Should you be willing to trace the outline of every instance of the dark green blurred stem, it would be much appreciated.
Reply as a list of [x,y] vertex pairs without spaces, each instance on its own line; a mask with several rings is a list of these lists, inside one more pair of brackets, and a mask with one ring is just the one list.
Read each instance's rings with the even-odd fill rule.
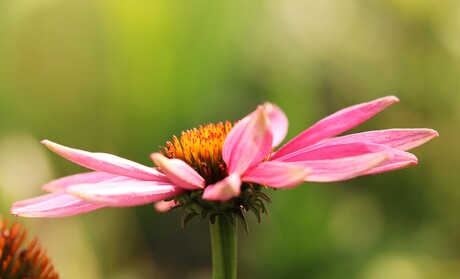
[[237,269],[237,226],[231,223],[225,215],[218,215],[215,220],[214,224],[210,223],[210,230],[212,250],[212,257],[213,279],[236,279]]

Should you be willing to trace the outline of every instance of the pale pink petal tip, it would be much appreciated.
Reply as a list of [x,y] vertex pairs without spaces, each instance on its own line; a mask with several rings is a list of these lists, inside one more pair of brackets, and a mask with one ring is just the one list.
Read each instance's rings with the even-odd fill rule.
[[170,200],[172,201],[160,201],[155,203],[154,206],[157,212],[162,212],[162,213],[170,211],[170,210],[178,205],[174,200]]
[[241,180],[238,174],[233,174],[220,181],[215,184],[208,186],[203,193],[202,198],[205,200],[219,201],[224,202],[229,200],[240,195],[241,191]]
[[397,170],[414,165],[418,164],[418,160],[416,156],[410,153],[406,152],[398,152],[400,153],[395,153],[393,157],[379,165],[367,171],[365,174],[377,174]]
[[400,102],[400,99],[397,97],[393,95],[388,96],[384,97],[381,99],[385,99],[388,101],[386,102],[392,103],[396,103]]
[[190,190],[203,189],[205,185],[205,180],[195,170],[182,160],[176,159],[170,159],[166,157],[160,153],[151,153],[151,158],[159,168],[168,178],[168,179],[181,188]]
[[273,135],[273,140],[272,147],[278,146],[284,139],[287,133],[288,129],[288,118],[281,109],[277,106],[273,104],[266,102],[263,106],[266,112],[270,122],[270,128]]

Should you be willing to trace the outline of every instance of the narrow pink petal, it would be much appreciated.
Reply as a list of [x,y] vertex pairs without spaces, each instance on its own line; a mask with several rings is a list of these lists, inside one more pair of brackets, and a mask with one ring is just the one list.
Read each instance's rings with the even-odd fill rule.
[[314,148],[314,147],[301,150],[278,159],[273,162],[281,161],[282,162],[291,162],[319,160],[338,159],[340,158],[351,157],[371,153],[385,153],[393,156],[412,157],[416,157],[409,153],[383,145],[368,143],[345,143],[347,144],[327,145],[323,146],[322,144],[314,145],[318,148]]
[[154,169],[126,159],[111,154],[103,153],[94,153],[67,147],[47,140],[43,140],[42,143],[55,153],[71,161],[87,168],[102,172],[118,175],[130,177],[143,180],[166,181],[165,176]]
[[133,179],[129,180],[118,180],[106,181],[94,184],[81,184],[68,187],[66,192],[88,202],[101,205],[115,207],[122,207],[142,205],[166,199],[182,193],[183,190],[167,183],[161,182],[138,180]]
[[215,184],[207,186],[204,191],[202,197],[205,200],[219,201],[224,202],[229,200],[240,195],[241,191],[241,180],[238,174],[234,173],[225,178],[225,179],[220,181]]
[[388,129],[386,130],[378,130],[352,134],[330,139],[324,141],[306,148],[313,149],[324,146],[351,143],[371,143],[378,144],[405,151],[421,145],[434,138],[440,136],[435,130],[429,129]]
[[42,189],[45,191],[50,192],[60,191],[65,189],[69,186],[78,184],[87,183],[95,183],[103,181],[108,179],[112,179],[118,176],[112,174],[101,172],[88,172],[86,173],[82,173],[68,176],[57,179],[50,182],[44,185]]
[[371,153],[369,154],[361,155],[353,157],[349,157],[337,159],[305,161],[297,162],[296,163],[309,169],[310,171],[305,181],[320,182],[329,182],[347,180],[364,174],[369,170],[380,165],[387,160],[392,159],[392,156],[384,153]]
[[18,216],[31,217],[39,217],[43,218],[48,217],[61,217],[74,215],[96,210],[105,206],[88,203],[64,192],[57,192],[14,203],[11,209],[11,214]]
[[399,101],[399,99],[393,96],[389,96],[372,101],[356,105],[343,109],[321,120],[300,134],[285,145],[272,156],[273,160],[279,158],[288,154],[307,147],[324,139],[338,135],[366,121],[389,106]]
[[178,205],[174,200],[169,200],[171,201],[160,201],[155,203],[155,209],[159,212],[166,212],[170,211],[170,210]]
[[205,185],[205,181],[193,168],[183,161],[178,159],[170,159],[166,157],[160,153],[154,153],[150,155],[152,159],[159,168],[169,179],[172,182],[179,187],[185,189],[191,190],[202,189]]
[[223,147],[223,158],[227,165],[230,174],[235,173],[242,174],[248,169],[264,160],[270,153],[272,148],[273,138],[269,124],[269,119],[265,110],[263,107],[259,107],[254,113],[240,121],[234,126],[226,138]]
[[301,183],[305,180],[308,174],[308,170],[304,167],[290,163],[276,162],[263,162],[254,168],[247,171],[242,178],[242,181],[254,182],[255,183],[275,188],[286,188],[296,186]]
[[284,139],[287,133],[288,129],[288,120],[285,114],[280,108],[273,104],[269,103],[265,103],[263,106],[265,109],[270,122],[270,128],[273,136],[273,140],[272,147],[278,146]]

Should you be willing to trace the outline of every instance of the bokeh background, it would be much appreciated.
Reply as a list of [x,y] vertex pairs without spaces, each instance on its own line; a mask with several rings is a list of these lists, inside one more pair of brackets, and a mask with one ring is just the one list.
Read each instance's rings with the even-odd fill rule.
[[[391,173],[329,184],[307,183],[293,190],[267,191],[273,200],[269,215],[260,224],[250,215],[250,235],[241,232],[239,239],[239,278],[407,279],[458,278],[460,271],[460,158],[459,154],[460,116],[460,1],[388,0],[365,1],[357,0],[149,1],[0,0],[0,215],[7,216],[12,202],[41,194],[40,186],[51,179],[85,170],[47,151],[38,141],[45,138],[86,150],[112,153],[152,166],[148,155],[183,130],[211,122],[240,119],[264,101],[276,102],[290,118],[289,139],[321,118],[341,108],[387,95],[397,95],[402,101],[353,131],[399,127],[429,127],[440,131],[441,137],[415,150],[420,162],[418,166]],[[146,278],[210,278],[210,247],[207,223],[194,220],[184,230],[180,226],[180,212],[158,214],[148,205],[135,208],[105,209],[79,216],[55,219],[11,218],[28,225],[30,234],[39,236],[63,278],[111,279]]]

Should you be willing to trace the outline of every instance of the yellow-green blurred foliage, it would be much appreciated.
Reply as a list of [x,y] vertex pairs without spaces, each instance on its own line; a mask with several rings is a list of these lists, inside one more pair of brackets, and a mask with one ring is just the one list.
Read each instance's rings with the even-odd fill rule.
[[[273,200],[268,217],[259,226],[251,216],[250,235],[240,235],[239,272],[241,278],[404,279],[458,278],[460,271],[460,161],[460,1],[386,0],[329,0],[179,1],[0,0],[0,214],[7,215],[11,202],[41,194],[40,187],[47,180],[85,170],[47,151],[38,141],[45,138],[82,149],[112,153],[149,165],[149,154],[180,131],[210,122],[240,119],[263,101],[274,102],[284,109],[290,120],[290,138],[323,117],[343,107],[387,95],[397,95],[403,101],[353,131],[396,127],[429,127],[440,131],[441,137],[414,151],[421,161],[418,166],[396,172],[329,184],[307,183],[293,190],[267,191]],[[210,246],[207,223],[195,220],[185,229],[179,228],[180,213],[158,214],[149,206],[127,209],[105,209],[79,216],[57,219],[18,219],[41,237],[63,278],[210,278]]]

